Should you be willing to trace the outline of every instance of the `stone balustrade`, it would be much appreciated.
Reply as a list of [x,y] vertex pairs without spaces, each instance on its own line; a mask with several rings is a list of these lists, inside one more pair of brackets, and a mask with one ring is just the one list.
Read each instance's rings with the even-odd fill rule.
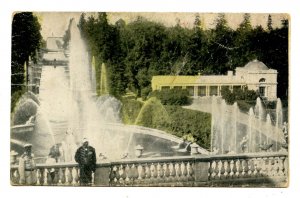
[[[36,167],[35,175],[36,174],[37,181],[36,185],[59,185],[74,186],[78,186],[79,184],[79,171],[78,164],[74,163],[62,163],[53,165],[42,164],[38,164]],[[18,185],[20,176],[19,177],[18,167],[16,166],[12,166],[11,169],[11,181],[13,185]],[[50,175],[50,171],[54,168],[55,176],[53,180],[52,180]]]
[[[93,185],[96,186],[259,186],[282,187],[287,186],[288,180],[288,158],[286,154],[274,153],[263,153],[265,154],[229,155],[205,156],[198,155],[179,157],[155,158],[149,158],[127,159],[113,162],[105,161],[98,164],[96,171],[93,175]],[[38,180],[37,185],[58,185],[75,186],[79,185],[79,169],[76,163],[63,163],[50,166],[42,164],[38,165],[36,173]],[[11,178],[12,184],[18,185],[19,174],[16,166],[11,166]],[[55,171],[55,177],[54,182],[50,182],[48,173],[53,167]]]

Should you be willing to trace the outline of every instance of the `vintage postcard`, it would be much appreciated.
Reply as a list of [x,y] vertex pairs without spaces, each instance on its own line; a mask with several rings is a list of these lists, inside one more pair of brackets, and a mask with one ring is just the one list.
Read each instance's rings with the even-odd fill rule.
[[12,16],[11,83],[10,182],[12,186],[100,186],[213,187],[289,187],[289,39],[290,17],[284,13],[215,13],[151,12],[14,12]]

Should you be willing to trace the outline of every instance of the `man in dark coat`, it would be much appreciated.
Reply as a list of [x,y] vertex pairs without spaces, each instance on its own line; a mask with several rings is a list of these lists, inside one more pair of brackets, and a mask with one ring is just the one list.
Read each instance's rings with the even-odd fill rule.
[[84,186],[88,186],[92,184],[92,172],[95,172],[96,168],[96,155],[95,150],[93,147],[89,146],[89,143],[87,139],[85,137],[83,140],[83,145],[77,149],[76,153],[75,154],[75,161],[79,164],[80,172],[80,185]]

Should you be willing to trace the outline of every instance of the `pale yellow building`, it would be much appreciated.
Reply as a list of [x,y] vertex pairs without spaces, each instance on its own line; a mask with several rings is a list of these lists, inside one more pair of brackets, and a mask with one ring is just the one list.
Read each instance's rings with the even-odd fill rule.
[[227,86],[230,90],[239,89],[243,89],[247,86],[249,90],[259,91],[260,95],[266,99],[272,101],[277,99],[277,70],[269,69],[264,63],[257,60],[255,60],[248,63],[243,67],[237,67],[234,74],[233,71],[228,71],[228,75],[208,75],[186,76],[153,76],[152,81],[152,90],[173,89],[187,89],[192,97],[214,96],[221,96],[221,89]]

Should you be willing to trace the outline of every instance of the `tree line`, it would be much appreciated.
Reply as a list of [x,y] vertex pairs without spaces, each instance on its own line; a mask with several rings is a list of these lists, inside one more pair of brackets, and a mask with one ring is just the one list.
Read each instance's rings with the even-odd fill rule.
[[219,14],[215,21],[215,27],[211,29],[203,29],[200,18],[197,14],[194,21],[193,28],[186,28],[181,26],[179,19],[174,27],[167,27],[160,23],[150,21],[142,17],[138,17],[133,22],[127,23],[121,18],[114,24],[110,24],[107,18],[107,14],[102,12],[94,16],[87,17],[84,12],[81,16],[78,26],[84,39],[86,40],[90,53],[95,56],[98,63],[98,74],[100,71],[100,66],[102,62],[107,63],[110,82],[110,89],[113,95],[118,96],[124,94],[126,90],[134,91],[139,97],[142,93],[146,94],[151,91],[151,79],[153,75],[195,75],[199,73],[207,75],[214,74],[225,74],[229,70],[233,70],[239,66],[244,66],[247,62],[257,59],[263,62],[270,68],[278,70],[278,96],[282,98],[287,98],[288,78],[288,20],[283,18],[281,27],[273,28],[272,19],[271,15],[268,17],[266,30],[261,26],[252,27],[250,20],[251,14],[244,14],[243,20],[236,29],[230,28],[224,14]]
[[14,105],[20,96],[26,91],[27,81],[28,80],[26,72],[26,68],[24,66],[25,62],[28,66],[29,57],[34,62],[36,62],[37,58],[38,51],[43,43],[42,37],[40,32],[41,26],[36,16],[31,12],[20,12],[14,14],[12,21],[12,36],[11,45],[12,43],[11,52],[11,88],[12,102],[11,109],[13,109]]

